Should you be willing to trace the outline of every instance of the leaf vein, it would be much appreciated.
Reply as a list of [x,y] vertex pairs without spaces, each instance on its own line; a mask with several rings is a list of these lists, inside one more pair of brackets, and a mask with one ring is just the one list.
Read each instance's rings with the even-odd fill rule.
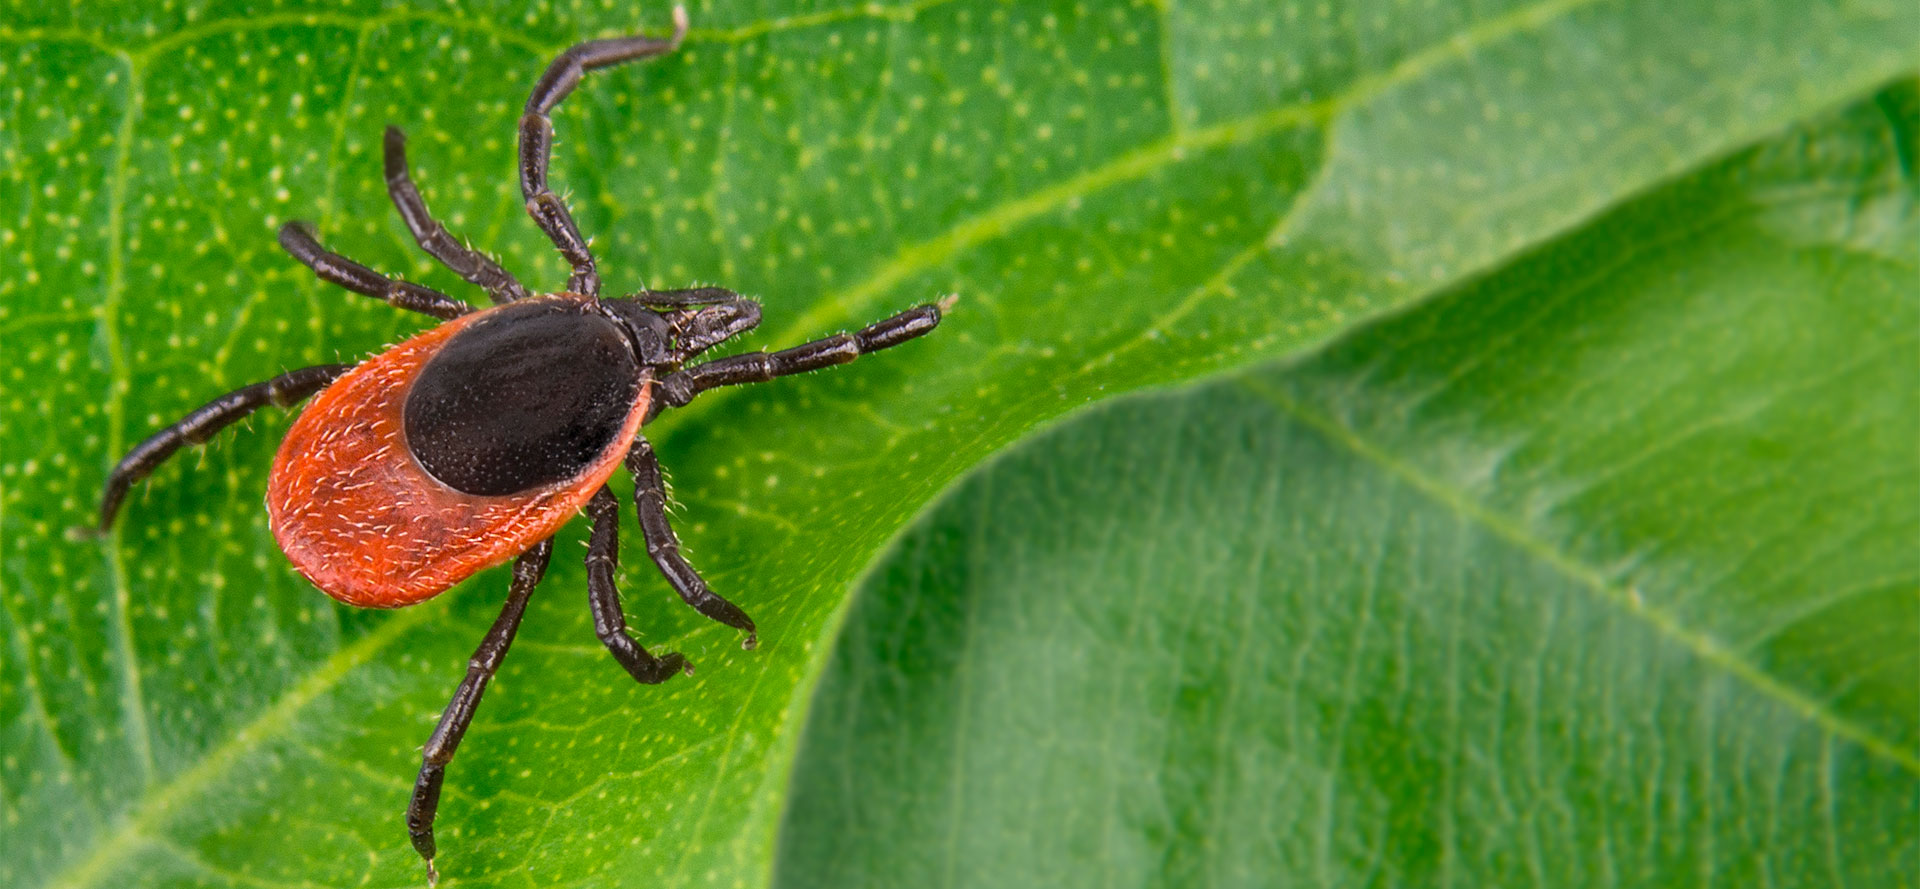
[[80,858],[46,885],[60,889],[74,889],[94,885],[109,874],[113,864],[152,843],[153,828],[163,823],[176,807],[190,800],[265,739],[286,731],[298,713],[403,634],[444,611],[444,607],[418,606],[394,615],[369,634],[329,656],[252,721],[236,730],[225,742],[207,752],[196,764],[163,783],[152,784],[116,830],[82,851]]
[[[144,102],[143,74],[133,57],[119,55],[128,73],[128,106],[117,130],[108,186],[107,230],[108,239],[107,276],[97,319],[109,364],[109,386],[105,401],[108,432],[108,453],[124,453],[125,397],[131,386],[131,374],[119,333],[119,309],[126,290],[127,241],[126,220],[134,127]],[[156,769],[131,618],[132,604],[124,557],[117,528],[105,547],[111,589],[114,659],[120,674],[120,702],[123,709],[124,729],[143,783],[152,784]]]
[[1400,459],[1334,419],[1257,380],[1241,380],[1241,385],[1344,449],[1383,470],[1462,517],[1537,558],[1600,599],[1645,623],[1661,636],[1684,647],[1700,659],[1784,705],[1828,733],[1849,740],[1868,753],[1920,777],[1920,755],[1908,751],[1869,728],[1837,712],[1823,702],[1773,676],[1708,635],[1685,625],[1676,615],[1648,600],[1633,588],[1612,583],[1605,573],[1554,546],[1512,519],[1472,499],[1470,495]]

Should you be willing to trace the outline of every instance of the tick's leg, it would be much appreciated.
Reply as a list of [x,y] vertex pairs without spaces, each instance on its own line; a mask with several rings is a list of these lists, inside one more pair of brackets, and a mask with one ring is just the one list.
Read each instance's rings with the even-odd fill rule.
[[700,393],[716,387],[767,381],[778,377],[847,363],[862,355],[897,345],[930,332],[940,322],[941,310],[937,305],[924,305],[899,314],[851,334],[841,334],[773,353],[752,353],[722,358],[673,373],[661,380],[659,396],[650,411],[683,406]]
[[385,131],[384,152],[384,168],[388,191],[406,226],[423,249],[465,280],[486,290],[495,303],[504,303],[529,296],[524,286],[488,256],[464,245],[432,217],[410,175],[405,154],[405,137],[399,128],[390,125]]
[[643,291],[631,294],[626,297],[650,308],[675,309],[716,304],[743,299],[738,293],[718,287],[701,287],[684,289]]
[[589,250],[564,202],[549,189],[548,174],[553,135],[550,113],[576,86],[585,72],[639,58],[663,54],[677,48],[689,25],[684,7],[673,8],[674,34],[668,39],[633,37],[591,41],[576,45],[558,56],[534,85],[519,126],[520,180],[528,211],[573,268],[568,287],[569,291],[597,297],[601,283]]
[[747,633],[742,648],[753,649],[757,642],[754,623],[749,616],[728,600],[712,592],[704,580],[680,553],[679,542],[669,523],[660,465],[650,443],[643,438],[637,438],[626,459],[626,465],[635,482],[635,505],[646,542],[648,555],[686,603],[710,619]]
[[427,863],[430,886],[439,877],[434,865],[436,850],[433,827],[445,771],[472,720],[480,698],[502,662],[516,634],[530,596],[544,574],[552,549],[551,537],[523,553],[515,563],[510,588],[503,610],[469,660],[468,670],[424,748],[423,761],[405,817],[412,845]]
[[133,484],[146,476],[184,446],[204,443],[219,431],[269,404],[287,408],[311,396],[351,369],[352,365],[336,364],[303,368],[230,392],[195,410],[141,442],[119,461],[106,483],[100,509],[99,528],[103,532],[110,527],[121,503]]
[[279,230],[279,242],[292,256],[312,269],[319,278],[354,292],[381,299],[394,306],[444,319],[453,319],[472,310],[466,304],[424,286],[387,277],[367,267],[323,248],[301,222],[287,222]]
[[682,670],[690,672],[692,668],[680,653],[670,652],[657,657],[649,653],[629,636],[614,579],[617,564],[619,503],[612,491],[603,485],[588,504],[587,511],[591,520],[591,532],[586,560],[590,604],[597,636],[621,665],[639,682],[653,684],[663,682]]

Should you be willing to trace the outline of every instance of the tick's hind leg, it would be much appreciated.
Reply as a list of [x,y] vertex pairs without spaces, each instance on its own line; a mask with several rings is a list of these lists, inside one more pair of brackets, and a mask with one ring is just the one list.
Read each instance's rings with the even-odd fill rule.
[[648,555],[686,603],[710,619],[747,633],[741,645],[750,651],[757,643],[754,622],[740,608],[712,591],[704,580],[680,553],[678,540],[668,521],[663,480],[659,463],[649,442],[641,438],[635,442],[626,459],[626,465],[635,482],[635,505],[646,542]]
[[444,226],[432,217],[410,175],[405,153],[405,136],[398,127],[388,126],[384,138],[384,172],[390,196],[411,234],[423,249],[465,280],[486,290],[496,304],[528,297],[527,289],[509,273],[485,254],[468,247],[452,236]]
[[614,579],[618,561],[618,523],[619,503],[612,491],[603,485],[586,507],[591,520],[589,548],[586,558],[590,604],[597,636],[620,664],[637,681],[647,684],[660,684],[682,670],[691,672],[691,666],[677,651],[654,656],[627,635],[627,627]]
[[351,369],[353,365],[338,364],[314,366],[294,371],[230,392],[195,410],[136,445],[116,466],[106,483],[100,509],[99,530],[109,529],[119,507],[133,484],[146,476],[185,445],[204,443],[219,431],[269,404],[289,407],[311,396]]
[[841,334],[772,353],[750,353],[718,359],[673,373],[661,381],[656,410],[684,406],[700,393],[717,387],[767,381],[782,376],[825,368],[853,361],[861,355],[892,347],[930,332],[940,322],[941,310],[937,305],[923,305],[891,317],[851,334]]
[[312,269],[319,278],[351,291],[383,300],[396,307],[425,314],[445,320],[458,317],[472,310],[466,304],[424,286],[388,277],[345,257],[324,249],[302,223],[289,221],[279,230],[279,242],[292,256]]
[[528,211],[573,268],[568,287],[569,291],[598,297],[600,283],[593,258],[566,205],[549,189],[548,172],[554,130],[548,113],[570,93],[587,71],[641,58],[667,53],[677,48],[689,27],[684,6],[674,7],[674,34],[668,39],[632,37],[583,42],[565,51],[549,65],[532,90],[519,126],[521,187]]
[[502,662],[514,638],[532,592],[543,577],[552,549],[551,537],[522,554],[515,563],[509,593],[502,611],[472,656],[467,671],[424,748],[423,761],[405,817],[412,845],[427,863],[430,886],[439,877],[434,865],[436,850],[433,827],[446,768],[470,724],[483,693]]

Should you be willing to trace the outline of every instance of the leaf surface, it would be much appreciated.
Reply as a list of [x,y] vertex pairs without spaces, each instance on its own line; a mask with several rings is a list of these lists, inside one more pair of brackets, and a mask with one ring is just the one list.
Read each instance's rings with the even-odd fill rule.
[[[442,815],[443,871],[466,885],[762,885],[797,734],[852,583],[905,522],[963,472],[1041,424],[1091,400],[1292,354],[1479,274],[1653,185],[1911,70],[1915,11],[1902,3],[1761,9],[1734,2],[1489,4],[1442,12],[1256,3],[1079,6],[980,2],[820,6],[771,1],[692,10],[696,31],[674,57],[592,74],[558,113],[555,170],[614,290],[715,281],[765,300],[769,322],[740,348],[782,347],[956,291],[962,300],[935,336],[830,374],[713,396],[649,428],[684,504],[676,519],[696,563],[763,626],[759,652],[680,608],[629,540],[622,582],[637,632],[648,646],[686,651],[701,672],[658,688],[635,688],[591,638],[577,528],[563,535],[556,564],[451,773]],[[550,57],[577,40],[664,26],[667,10],[502,4],[429,10],[361,4],[7,4],[0,20],[0,331],[9,360],[0,375],[0,825],[8,839],[0,880],[8,886],[417,884],[421,873],[399,822],[419,748],[505,589],[504,572],[487,572],[441,600],[390,615],[335,607],[289,572],[267,533],[259,499],[282,414],[268,412],[143,483],[110,541],[73,541],[112,462],[134,442],[217,393],[305,364],[357,359],[422,328],[421,321],[319,283],[273,247],[272,228],[287,218],[313,219],[326,244],[377,268],[480,299],[414,249],[381,193],[377,139],[387,122],[406,128],[415,171],[433,211],[536,287],[558,287],[565,270],[525,218],[513,179],[513,128],[526,89]]]

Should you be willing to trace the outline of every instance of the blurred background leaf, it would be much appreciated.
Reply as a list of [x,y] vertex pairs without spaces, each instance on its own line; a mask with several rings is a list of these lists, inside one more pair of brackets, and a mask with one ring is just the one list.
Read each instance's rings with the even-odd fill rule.
[[1178,393],[1123,399],[1049,431],[971,476],[908,533],[861,589],[801,747],[782,845],[782,886],[1698,886],[1896,886],[1913,884],[1920,847],[1920,624],[1914,542],[1920,530],[1920,371],[1913,246],[1920,224],[1908,131],[1920,96],[1909,83],[1639,198],[1488,277],[1301,361]]
[[[1354,335],[1311,365],[1162,404],[1203,440],[1141,436],[1138,468],[1107,462],[1047,471],[1038,497],[1211,455],[1209,403],[1252,455],[1307,450],[1354,499],[1315,533],[1352,529],[1346,562],[1324,555],[1312,580],[1201,589],[1277,621],[1352,588],[1445,610],[1437,635],[1514,599],[1614,633],[1619,650],[1582,635],[1594,665],[1633,656],[1644,682],[1574,687],[1582,673],[1478,673],[1418,695],[1338,703],[1448,713],[1453,734],[1382,794],[1439,774],[1456,793],[1518,792],[1482,737],[1526,702],[1462,698],[1552,681],[1616,715],[1578,737],[1612,762],[1642,748],[1668,769],[1729,736],[1681,691],[1799,727],[1764,753],[1796,756],[1810,737],[1912,801],[1911,639],[1912,569],[1886,534],[1912,533],[1908,340],[1852,341],[1845,311],[1912,332],[1912,94],[1887,91],[1838,123],[1826,117],[1916,66],[1910,4],[1559,2],[1440,7],[1252,3],[806,5],[774,1],[692,9],[696,32],[674,57],[593,74],[557,116],[556,170],[615,290],[715,281],[766,300],[768,324],[738,348],[784,346],[955,291],[961,302],[936,336],[831,373],[712,397],[650,428],[684,505],[677,520],[698,565],[763,625],[761,651],[685,612],[644,563],[621,574],[642,641],[688,652],[699,675],[638,689],[591,639],[574,528],[451,774],[440,827],[448,880],[471,885],[765,885],[794,769],[793,820],[818,811],[821,739],[795,764],[798,739],[853,588],[914,574],[913,546],[870,568],[916,513],[975,465],[1067,410],[1113,394],[1244,368]],[[664,26],[667,10],[588,5],[8,4],[0,12],[0,375],[0,817],[0,885],[418,885],[422,875],[399,820],[420,746],[505,589],[498,570],[414,610],[368,614],[333,605],[286,570],[258,504],[282,416],[270,414],[154,475],[104,544],[61,537],[88,517],[105,471],[132,441],[221,391],[300,365],[361,357],[422,327],[382,305],[320,285],[272,246],[279,221],[312,218],[329,245],[379,268],[476,298],[410,246],[379,185],[377,143],[384,123],[406,127],[417,175],[435,212],[537,287],[563,281],[561,265],[525,219],[512,178],[513,124],[528,85],[551,56],[576,40]],[[1339,712],[1299,698],[1328,677],[1291,672],[1234,700],[1278,704],[1201,733],[1174,711],[1148,714],[1204,744],[1265,732],[1303,765],[1340,757]],[[1705,826],[1753,786],[1704,766],[1679,778],[1689,795],[1624,802]],[[1221,565],[1266,565],[1325,537],[1209,522],[1177,530],[1236,544]],[[1108,502],[1090,580],[1139,562],[1121,547],[1171,506]],[[1063,507],[1061,531],[1030,528],[1003,565],[1044,573],[1088,514]],[[1294,862],[1246,820],[1247,852],[1203,850],[1219,879]],[[1351,636],[1342,677],[1436,669],[1388,655],[1394,640]],[[1854,483],[1786,563],[1751,556],[1794,536],[1788,513]],[[1809,300],[1874,275],[1844,304],[1754,310],[1736,277]],[[1404,578],[1458,565],[1467,550],[1488,554],[1473,582],[1370,583],[1392,553]],[[1740,182],[1759,170],[1840,198],[1765,201]],[[1475,669],[1512,668],[1514,642],[1489,625],[1447,641],[1486,647]],[[1295,497],[1292,469],[1239,492],[1251,517]],[[1076,422],[1061,440],[1103,441],[1147,402]],[[1789,371],[1840,355],[1853,370],[1781,395]],[[1456,830],[1394,866],[1439,860],[1468,881]],[[1697,439],[1767,428],[1741,464]],[[782,874],[824,860],[791,819]],[[928,643],[888,670],[924,680],[913,664],[980,654]],[[1664,302],[1610,275],[1645,267],[1670,274]],[[1675,735],[1633,709],[1648,693],[1692,724]],[[1315,664],[1298,625],[1258,652]],[[1071,804],[1105,818],[1129,790],[1110,785]],[[840,666],[819,731],[847,721]],[[1792,806],[1799,774],[1776,769],[1772,810]],[[917,841],[863,833],[877,862]],[[1878,446],[1834,452],[1843,430],[1870,429]],[[1234,786],[1300,790],[1277,768]],[[1516,344],[1562,364],[1502,366]],[[1725,416],[1740,421],[1677,440],[1672,429]],[[1149,834],[1169,862],[1191,831]],[[905,541],[936,534],[963,490]],[[1348,719],[1357,745],[1392,720]],[[1259,659],[1221,676],[1269,682]],[[864,730],[876,745],[918,721]],[[977,592],[945,581],[930,604]],[[1564,331],[1539,350],[1528,324]],[[844,658],[873,655],[861,629]],[[877,807],[906,790],[871,787]]]

